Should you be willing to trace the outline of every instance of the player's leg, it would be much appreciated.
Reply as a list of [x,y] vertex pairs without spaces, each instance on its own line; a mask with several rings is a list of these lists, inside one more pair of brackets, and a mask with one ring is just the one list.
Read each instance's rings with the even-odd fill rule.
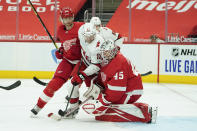
[[[70,99],[70,103],[73,104],[78,103],[79,99],[79,89],[81,85],[73,86],[71,82],[71,79],[70,81],[69,79],[68,84],[69,82],[68,87],[69,85],[68,90],[68,95],[70,95],[71,93],[72,92],[72,94]],[[72,77],[78,73],[80,71],[84,70],[86,67],[84,63],[78,62],[73,69],[71,73],[71,77]],[[72,91],[73,90],[73,93]]]
[[54,75],[54,76],[48,84],[46,88],[43,91],[43,92],[39,98],[37,103],[35,107],[31,110],[33,114],[37,115],[37,114],[48,102],[54,95],[55,92],[62,87],[63,84],[67,81],[70,76],[71,72],[73,68],[73,65],[66,60],[63,59],[59,65],[58,66]]
[[[81,85],[73,86],[70,79],[69,81],[68,79],[68,94],[67,98],[69,101],[69,107],[67,111],[72,110],[72,109],[80,104],[79,97],[79,89]],[[86,67],[84,63],[82,62],[81,64],[79,61],[79,64],[78,62],[71,73],[71,77],[75,75],[80,71],[84,70]],[[74,112],[68,116],[63,118],[67,119],[70,119],[75,118],[75,117],[78,113],[78,111],[77,111],[75,112]],[[72,95],[69,94],[73,93],[72,94]]]

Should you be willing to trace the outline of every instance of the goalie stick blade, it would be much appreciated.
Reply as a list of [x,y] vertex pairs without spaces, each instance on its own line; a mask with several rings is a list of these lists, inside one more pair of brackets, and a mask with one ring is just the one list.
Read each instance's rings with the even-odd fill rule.
[[152,71],[150,71],[148,72],[140,75],[142,76],[146,76],[152,74]]
[[36,77],[34,75],[33,79],[35,82],[43,86],[47,86],[48,83],[46,83],[40,80]]
[[11,85],[6,87],[7,86],[0,86],[0,88],[1,88],[5,90],[11,90],[21,85],[21,81],[19,80],[17,81]]

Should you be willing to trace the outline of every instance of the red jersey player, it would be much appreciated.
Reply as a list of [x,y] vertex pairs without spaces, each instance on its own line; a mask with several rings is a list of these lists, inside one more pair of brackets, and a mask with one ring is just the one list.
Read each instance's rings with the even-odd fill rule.
[[[102,67],[98,76],[97,84],[90,87],[88,91],[83,95],[86,97],[94,96],[93,97],[98,100],[94,100],[90,101],[82,107],[87,113],[95,116],[96,120],[104,121],[121,122],[138,122],[155,123],[157,114],[157,108],[151,107],[144,103],[135,103],[141,96],[143,91],[143,87],[140,74],[136,71],[134,66],[119,52],[117,48],[113,43],[113,41],[107,41],[103,46],[101,45],[103,49],[102,54],[103,62]],[[103,92],[98,95],[98,84],[104,88]]]
[[63,25],[59,26],[58,30],[57,35],[58,38],[61,43],[61,47],[55,53],[57,58],[62,60],[58,66],[54,75],[54,76],[47,86],[43,91],[43,92],[39,98],[37,103],[33,109],[31,111],[33,116],[37,115],[38,113],[47,103],[53,96],[56,91],[60,88],[61,88],[63,84],[67,81],[75,65],[79,62],[81,58],[81,54],[80,50],[81,50],[79,41],[78,36],[78,31],[81,25],[85,24],[81,22],[73,22],[74,20],[74,14],[70,8],[69,7],[65,7],[60,10],[60,19]]

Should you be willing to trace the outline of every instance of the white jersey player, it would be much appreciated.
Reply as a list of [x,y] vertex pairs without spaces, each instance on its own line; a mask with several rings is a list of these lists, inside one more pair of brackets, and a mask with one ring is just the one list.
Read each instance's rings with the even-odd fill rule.
[[[86,65],[86,66],[90,66],[88,70],[87,71],[85,69],[85,73],[87,73],[87,75],[91,75],[95,73],[100,70],[99,69],[98,66],[94,66],[101,63],[102,61],[100,50],[100,45],[106,41],[98,34],[97,34],[95,29],[94,29],[92,24],[88,23],[87,23],[80,27],[78,34],[80,40],[81,50],[83,61]],[[91,68],[92,71],[89,70]]]
[[112,30],[107,27],[102,27],[102,24],[100,19],[98,18],[100,17],[92,17],[90,21],[90,22],[93,26],[95,30],[96,28],[97,33],[101,36],[102,36],[105,41],[108,40],[113,40],[116,46],[117,45],[119,47],[121,47],[123,42],[123,38],[121,37],[119,33],[116,33],[112,31]]
[[[82,62],[77,64],[75,67],[70,81],[72,84],[73,85],[69,84],[70,85],[68,88],[68,94],[71,94],[72,91],[72,95],[70,98],[70,106],[68,110],[72,110],[72,108],[79,104],[79,85],[82,84],[83,81],[85,81],[87,87],[90,87],[90,81],[94,76],[94,75],[99,73],[100,69],[100,65],[102,61],[101,54],[101,45],[105,42],[103,38],[98,34],[97,34],[95,29],[94,29],[92,24],[88,23],[87,23],[83,25],[79,28],[78,35],[80,41],[82,58]],[[70,115],[65,118],[75,118],[77,112]]]

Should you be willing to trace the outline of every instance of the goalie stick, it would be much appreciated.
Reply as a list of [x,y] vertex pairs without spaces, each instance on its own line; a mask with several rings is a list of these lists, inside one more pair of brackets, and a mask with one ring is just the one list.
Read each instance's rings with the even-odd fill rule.
[[[41,85],[46,86],[48,83],[42,81],[35,76],[34,75],[33,79],[35,82]],[[151,72],[153,71],[150,71],[148,72],[140,75],[143,76],[147,76],[153,73]]]
[[148,72],[140,75],[142,76],[146,76],[152,74],[152,71],[150,71]]
[[33,79],[35,82],[43,86],[47,86],[48,83],[42,81],[36,77],[34,75]]
[[[81,107],[79,106],[81,106],[87,102],[89,100],[93,98],[91,95],[90,97],[85,100],[80,104],[72,109],[71,111],[67,112],[66,113],[62,112],[64,115],[66,117],[73,113],[74,112],[78,109]],[[63,117],[59,115],[57,115],[53,113],[50,113],[49,112],[48,117],[58,121],[60,121]]]
[[11,85],[7,86],[0,86],[1,89],[7,90],[11,90],[21,85],[21,81],[19,80],[17,81]]

